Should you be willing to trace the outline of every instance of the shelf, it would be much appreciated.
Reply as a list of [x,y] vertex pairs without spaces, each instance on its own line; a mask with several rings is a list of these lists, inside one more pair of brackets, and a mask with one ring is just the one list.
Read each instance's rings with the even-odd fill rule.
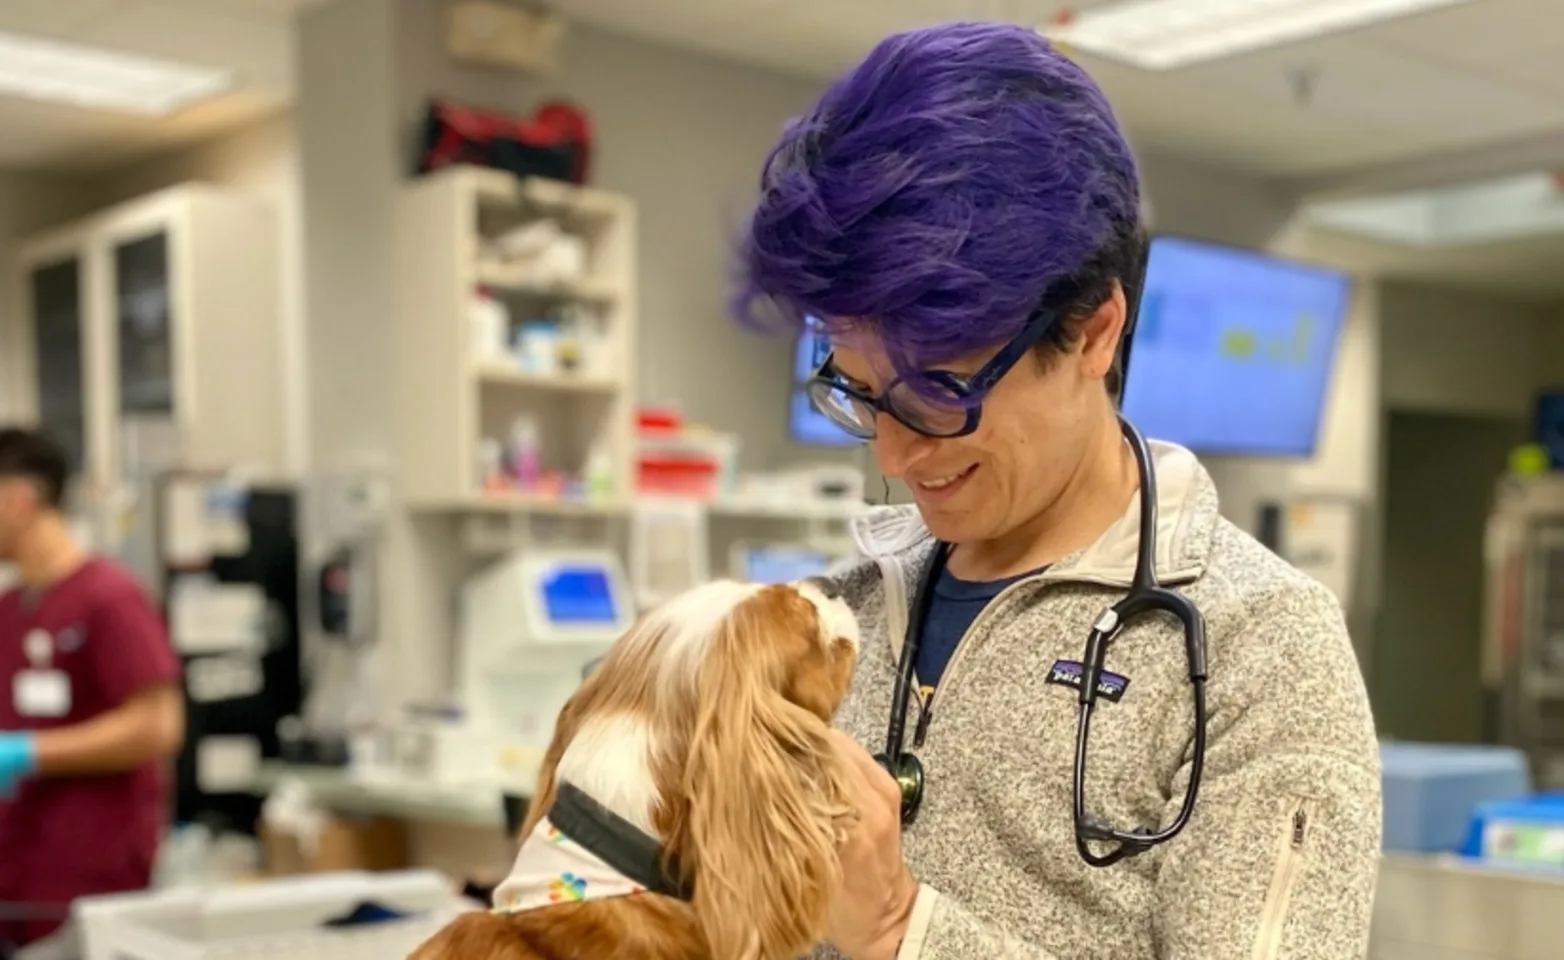
[[471,168],[479,204],[524,211],[535,215],[552,217],[570,225],[591,227],[613,219],[623,213],[623,203],[614,193],[543,178],[529,178],[524,181],[505,171],[485,168]]
[[600,221],[615,217],[623,213],[623,203],[613,194],[588,187],[582,187],[558,181],[540,178],[529,178],[521,183],[520,198],[523,205],[540,214],[557,217],[569,221]]
[[408,506],[418,511],[466,514],[484,514],[577,517],[607,517],[625,513],[630,507],[625,500],[618,498],[602,500],[571,500],[500,494],[477,494],[449,501],[410,501]]
[[[412,521],[386,543],[388,576],[397,576],[382,593],[381,641],[406,659],[386,700],[408,703],[448,696],[449,652],[457,644],[451,607],[474,563],[542,542],[612,548],[619,543],[633,488],[638,311],[636,206],[632,198],[558,182],[521,181],[508,172],[464,166],[413,179],[398,190],[394,263],[394,382],[390,391],[395,437],[389,473],[395,477],[397,514]],[[488,496],[481,485],[494,442],[508,437],[520,418],[536,424],[538,464],[549,476],[527,492],[501,489]],[[522,333],[523,347],[553,360],[555,347],[578,351],[557,356],[581,361],[570,368],[478,348],[489,344],[472,320],[473,297],[481,286],[508,308],[507,333]],[[579,262],[531,260],[498,240],[544,218],[552,221],[582,247]],[[558,266],[575,266],[583,276],[567,282],[538,282],[535,278],[559,274]],[[555,472],[583,480],[569,485],[555,485]]]
[[708,504],[709,513],[716,516],[802,520],[847,520],[865,513],[870,507],[866,504],[850,501],[816,500],[778,500],[739,497],[723,497]]
[[475,367],[475,375],[482,384],[507,386],[544,391],[571,392],[608,395],[617,392],[620,386],[614,379],[608,377],[569,373],[540,374],[526,371],[495,361],[479,361]]
[[[504,826],[501,788],[487,784],[471,784],[458,787],[434,784],[405,777],[378,779],[358,777],[346,769],[289,764],[273,760],[262,762],[248,789],[254,794],[266,796],[287,780],[301,782],[316,802],[339,813],[388,816],[412,821],[453,823],[476,826]],[[541,763],[541,754],[534,761]]]
[[513,174],[500,170],[474,166],[454,168],[450,175],[458,176],[465,171],[471,176],[477,198],[480,204],[492,206],[515,207],[520,201],[520,182]]
[[477,284],[503,292],[598,305],[612,304],[617,298],[617,292],[611,285],[589,278],[540,282],[527,276],[524,269],[500,263],[480,262],[477,269]]

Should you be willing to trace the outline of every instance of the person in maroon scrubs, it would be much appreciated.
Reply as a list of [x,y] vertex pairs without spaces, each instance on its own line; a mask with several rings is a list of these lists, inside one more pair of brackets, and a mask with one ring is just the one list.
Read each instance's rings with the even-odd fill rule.
[[[74,538],[62,510],[68,472],[67,454],[49,438],[32,430],[0,429],[0,561],[13,564],[20,582],[0,597],[0,944],[25,945],[55,932],[64,917],[47,915],[83,895],[142,889],[149,885],[158,843],[169,812],[169,759],[179,751],[185,735],[180,661],[171,646],[161,617],[136,579],[111,561],[90,555]],[[15,910],[15,904],[35,905],[43,909]]]

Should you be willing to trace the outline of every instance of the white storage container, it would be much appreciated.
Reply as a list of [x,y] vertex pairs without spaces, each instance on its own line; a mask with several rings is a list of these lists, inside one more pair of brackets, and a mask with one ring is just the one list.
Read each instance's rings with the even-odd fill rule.
[[[386,873],[348,872],[267,881],[212,890],[196,888],[84,898],[76,902],[75,917],[81,935],[82,960],[387,960],[405,957],[455,916],[460,909],[447,879],[435,870]],[[347,913],[366,901],[410,915],[406,919],[349,927],[324,927],[324,922]]]

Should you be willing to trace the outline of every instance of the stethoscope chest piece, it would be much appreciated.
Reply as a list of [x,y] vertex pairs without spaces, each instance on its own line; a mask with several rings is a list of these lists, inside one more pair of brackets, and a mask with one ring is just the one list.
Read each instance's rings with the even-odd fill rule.
[[901,821],[904,826],[912,824],[916,819],[923,795],[925,782],[924,768],[918,757],[910,753],[901,753],[894,762],[887,754],[880,754],[875,757],[876,762],[891,775],[896,782],[900,791],[900,801]]

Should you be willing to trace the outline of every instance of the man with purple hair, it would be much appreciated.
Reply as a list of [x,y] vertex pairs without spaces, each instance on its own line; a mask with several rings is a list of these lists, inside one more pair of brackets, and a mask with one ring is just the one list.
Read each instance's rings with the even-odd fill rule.
[[[742,245],[742,315],[821,324],[834,348],[810,387],[819,408],[872,445],[882,472],[910,488],[916,505],[875,510],[855,531],[863,559],[833,584],[858,612],[866,639],[853,689],[837,718],[862,818],[843,850],[843,885],[827,940],[852,960],[1352,958],[1365,954],[1379,848],[1380,788],[1375,732],[1363,681],[1335,598],[1220,516],[1213,481],[1190,452],[1164,442],[1149,445],[1157,483],[1156,574],[1203,610],[1207,629],[1209,724],[1198,802],[1183,832],[1102,870],[1087,865],[1077,847],[1073,786],[1082,645],[1095,620],[1129,588],[1139,539],[1139,474],[1116,409],[1147,250],[1135,161],[1105,97],[1088,76],[1030,29],[966,22],[890,36],[786,130],[765,166],[762,190]],[[1178,813],[1194,773],[1190,668],[1180,625],[1155,618],[1129,624],[1113,643],[1093,725],[1085,803],[1090,813],[1114,824],[1168,824]],[[907,746],[921,759],[927,790],[916,819],[902,826],[900,786],[869,757],[884,738],[909,620],[921,632]]]

